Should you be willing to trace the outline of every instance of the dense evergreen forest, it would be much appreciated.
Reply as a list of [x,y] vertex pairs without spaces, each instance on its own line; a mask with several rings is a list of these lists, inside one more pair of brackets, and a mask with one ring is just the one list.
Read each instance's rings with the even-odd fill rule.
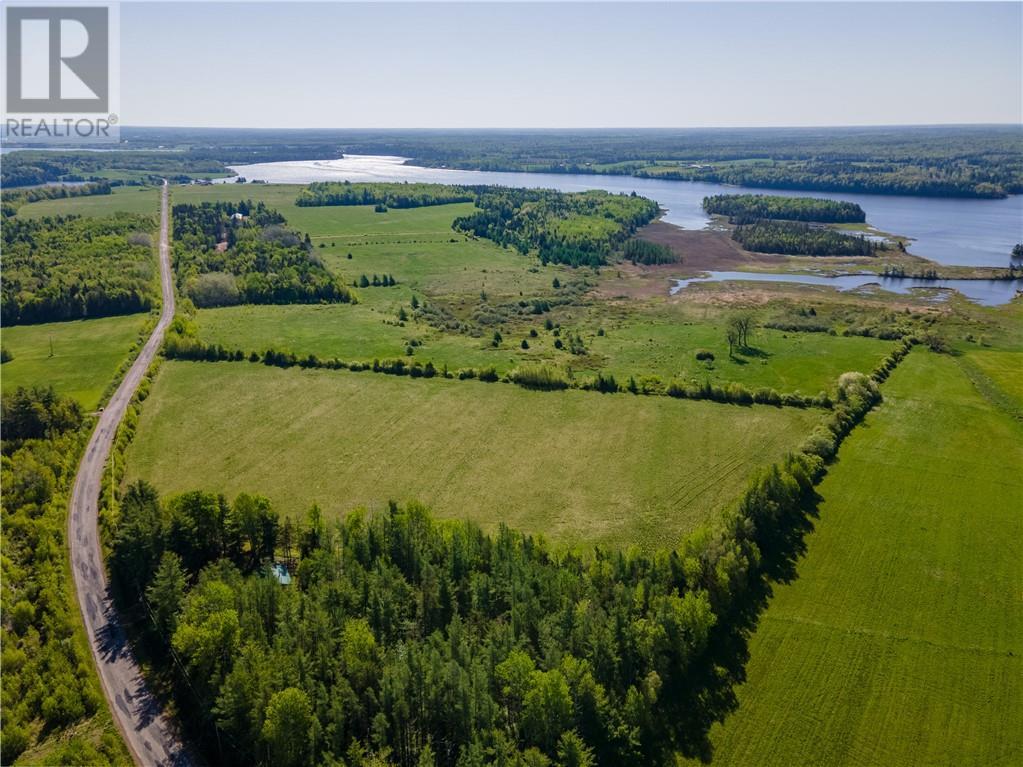
[[284,217],[261,202],[241,201],[175,205],[172,214],[175,243],[174,265],[180,290],[199,307],[230,305],[240,303],[273,304],[335,302],[349,302],[354,296],[323,264],[314,252],[309,238],[286,227]]
[[[93,672],[88,646],[75,633],[77,617],[65,546],[67,495],[87,436],[80,407],[71,399],[60,397],[51,389],[21,389],[3,395],[0,482],[3,488],[2,527],[3,620],[2,624],[3,668],[0,704],[3,710],[3,733],[0,762],[10,764],[24,751],[49,736],[105,711],[106,705]],[[63,738],[48,754],[48,763],[102,765],[123,762],[123,747],[112,726],[96,747],[75,733]]]
[[826,227],[796,222],[758,220],[736,226],[731,233],[732,238],[747,250],[764,253],[813,256],[873,256],[883,246],[864,237],[847,235]]
[[479,212],[455,219],[453,227],[468,234],[489,239],[501,245],[511,246],[523,253],[535,251],[543,263],[599,266],[641,226],[652,220],[658,214],[658,206],[654,201],[634,195],[616,195],[601,191],[563,193],[550,190],[480,187],[475,200]]
[[651,265],[674,263],[680,262],[681,258],[676,256],[669,247],[640,239],[629,239],[623,249],[623,258],[630,261],[634,264]]
[[866,221],[866,214],[858,204],[817,198],[758,195],[717,195],[703,198],[703,207],[708,213],[727,216],[735,223],[756,219],[770,219],[830,223],[861,223]]
[[369,184],[345,182],[322,182],[310,184],[300,192],[295,202],[300,207],[357,205],[376,204],[394,208],[409,208],[474,201],[477,189],[437,184],[415,183],[375,183]]
[[149,311],[156,296],[155,278],[156,268],[150,233],[157,227],[152,217],[120,213],[103,218],[49,217],[33,220],[5,216],[2,229],[3,255],[2,307],[0,317],[4,325],[37,323]]

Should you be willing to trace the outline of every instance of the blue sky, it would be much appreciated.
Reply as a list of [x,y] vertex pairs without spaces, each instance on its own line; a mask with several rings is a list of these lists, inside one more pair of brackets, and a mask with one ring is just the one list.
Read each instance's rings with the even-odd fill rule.
[[597,3],[540,4],[128,3],[121,4],[122,123],[134,125],[313,128],[625,127],[777,126],[1023,122],[1023,3]]

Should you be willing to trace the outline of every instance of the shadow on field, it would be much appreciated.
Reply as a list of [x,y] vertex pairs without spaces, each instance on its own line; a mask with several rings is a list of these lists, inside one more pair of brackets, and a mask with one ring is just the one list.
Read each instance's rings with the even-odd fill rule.
[[695,714],[682,731],[701,735],[680,746],[682,752],[705,763],[713,760],[713,746],[709,739],[710,726],[717,721],[723,721],[738,708],[737,687],[747,681],[746,666],[749,660],[749,642],[772,596],[774,583],[787,584],[798,578],[797,565],[806,552],[806,538],[814,529],[822,497],[812,487],[800,505],[779,519],[779,524],[764,535],[760,565],[757,576],[747,583],[743,599],[736,599],[732,610],[722,616],[711,635],[709,663],[697,664],[704,669],[703,678],[695,680],[692,705],[681,707]]

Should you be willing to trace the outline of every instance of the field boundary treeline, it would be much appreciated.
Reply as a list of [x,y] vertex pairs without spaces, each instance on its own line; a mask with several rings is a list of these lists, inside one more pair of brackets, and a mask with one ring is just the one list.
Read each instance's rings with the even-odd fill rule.
[[613,376],[600,373],[593,379],[576,380],[565,375],[560,369],[547,365],[527,365],[517,368],[502,376],[494,367],[450,369],[446,364],[438,369],[432,361],[407,363],[403,358],[369,361],[347,361],[337,358],[321,359],[313,354],[302,357],[288,351],[269,348],[262,352],[227,349],[219,344],[208,344],[194,337],[177,331],[172,327],[165,340],[163,352],[166,358],[202,362],[247,362],[282,368],[345,370],[352,372],[369,372],[414,378],[439,378],[514,384],[528,389],[551,391],[572,389],[605,393],[630,393],[636,395],[659,396],[749,406],[756,404],[784,407],[833,409],[833,398],[825,392],[812,396],[795,393],[780,393],[769,387],[751,389],[734,382],[722,385],[706,381],[699,383],[673,381],[666,384],[654,377],[644,377],[638,382],[633,375],[623,386]]

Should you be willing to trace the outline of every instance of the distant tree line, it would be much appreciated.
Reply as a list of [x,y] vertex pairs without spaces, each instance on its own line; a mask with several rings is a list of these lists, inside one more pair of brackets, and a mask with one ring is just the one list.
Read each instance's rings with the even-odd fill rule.
[[149,234],[156,227],[153,217],[120,213],[108,217],[92,218],[64,216],[35,219],[5,218],[2,229],[3,269],[1,318],[4,325],[28,324],[145,312],[153,306],[156,296],[154,255]]
[[704,181],[769,188],[908,195],[995,197],[1023,193],[1023,161],[1018,126],[929,126],[896,128],[756,129],[598,130],[405,132],[355,131],[337,132],[337,140],[349,153],[409,156],[416,165],[497,171],[521,171],[581,174],[622,174],[643,177]]
[[260,141],[230,139],[222,135],[188,142],[171,151],[156,148],[174,144],[173,138],[167,136],[153,142],[152,148],[96,152],[77,150],[47,151],[28,149],[5,154],[0,176],[0,185],[10,188],[60,182],[102,181],[103,175],[112,173],[137,180],[156,179],[160,177],[181,181],[217,175],[232,175],[226,166],[236,164],[337,158],[340,153],[336,143],[312,142],[300,144],[278,138]]
[[975,158],[940,159],[927,162],[924,158],[881,162],[836,160],[779,160],[768,163],[716,163],[647,168],[636,171],[635,176],[679,180],[709,182],[733,185],[782,189],[946,197],[1001,198],[1023,191],[1023,169],[1018,157],[1006,164],[1006,157],[979,160]]
[[474,201],[475,195],[474,189],[458,186],[421,183],[355,183],[347,182],[321,182],[313,183],[303,189],[296,198],[295,205],[302,207],[325,206],[374,205],[400,209]]
[[287,229],[283,215],[261,203],[246,200],[239,202],[206,202],[196,205],[190,204],[174,205],[172,215],[175,239],[174,265],[180,289],[200,307],[229,305],[238,303],[275,304],[331,302],[350,302],[354,296],[323,264],[313,250],[309,236]]
[[731,237],[745,249],[754,252],[793,255],[816,256],[874,256],[883,246],[862,236],[847,235],[826,227],[794,222],[760,220],[750,223],[740,224],[732,230]]
[[708,213],[727,216],[736,223],[759,219],[775,219],[808,222],[835,223],[866,222],[866,214],[858,204],[817,198],[743,194],[739,195],[716,195],[703,198],[702,206]]
[[523,253],[536,252],[543,263],[557,263],[575,266],[599,266],[641,226],[652,220],[658,214],[658,206],[654,201],[634,195],[616,195],[601,191],[562,193],[551,190],[486,187],[479,192],[475,200],[478,212],[454,220],[452,228],[475,236],[487,238],[501,245],[513,247]]

